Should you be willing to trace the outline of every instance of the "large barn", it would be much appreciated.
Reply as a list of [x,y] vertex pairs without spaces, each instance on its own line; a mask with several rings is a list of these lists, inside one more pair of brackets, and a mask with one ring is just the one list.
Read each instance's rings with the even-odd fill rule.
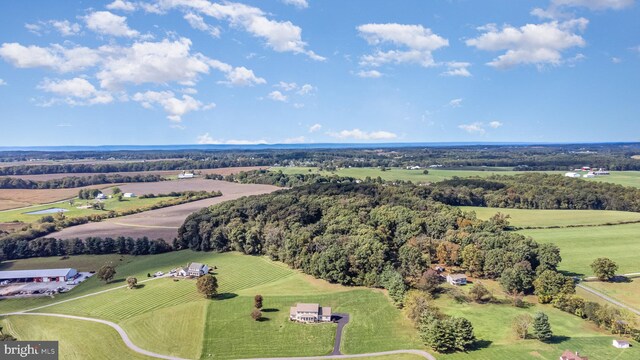
[[0,271],[0,281],[19,282],[51,282],[66,281],[74,279],[78,274],[76,269],[70,268],[64,268],[62,269],[47,269],[25,270],[4,271]]

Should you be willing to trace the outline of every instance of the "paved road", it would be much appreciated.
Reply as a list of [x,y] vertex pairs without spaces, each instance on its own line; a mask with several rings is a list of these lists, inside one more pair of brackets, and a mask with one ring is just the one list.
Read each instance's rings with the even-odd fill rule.
[[143,349],[135,345],[129,338],[125,331],[118,325],[112,322],[104,320],[77,316],[60,314],[48,313],[14,313],[9,315],[49,316],[52,317],[58,317],[79,320],[96,322],[99,323],[104,324],[113,328],[118,332],[127,347],[134,351],[143,355],[161,359],[176,360],[187,360],[185,359],[156,353]]
[[576,286],[601,298],[613,304],[628,310],[638,315],[640,315],[640,311],[634,308],[620,302],[596,290],[581,284],[577,284]]
[[343,313],[337,313],[333,315],[337,318],[337,327],[336,334],[333,351],[330,355],[342,355],[341,350],[340,352],[342,334],[344,326],[349,322],[349,314]]
[[331,355],[323,356],[301,357],[293,357],[271,358],[263,358],[245,359],[248,360],[315,360],[338,359],[359,358],[368,357],[390,355],[407,354],[411,354],[419,356],[429,360],[437,360],[434,356],[425,351],[419,350],[394,350],[396,351],[391,351],[372,353],[361,354],[345,355]]

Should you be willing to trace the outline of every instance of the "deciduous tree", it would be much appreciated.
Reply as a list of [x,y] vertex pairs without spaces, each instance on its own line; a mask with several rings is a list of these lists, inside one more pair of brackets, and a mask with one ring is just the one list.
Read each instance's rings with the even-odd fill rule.
[[613,261],[607,258],[598,258],[590,265],[594,273],[600,280],[604,281],[608,281],[614,277],[616,272],[618,269],[618,265]]
[[96,275],[98,279],[102,280],[108,283],[113,279],[116,273],[115,267],[111,265],[107,264],[101,267],[98,271]]
[[207,274],[198,278],[196,285],[199,292],[207,298],[212,298],[217,295],[218,283],[217,279],[215,276]]
[[129,289],[133,289],[133,288],[137,287],[137,282],[138,282],[137,278],[130,276],[128,277],[127,277],[126,281],[128,285]]

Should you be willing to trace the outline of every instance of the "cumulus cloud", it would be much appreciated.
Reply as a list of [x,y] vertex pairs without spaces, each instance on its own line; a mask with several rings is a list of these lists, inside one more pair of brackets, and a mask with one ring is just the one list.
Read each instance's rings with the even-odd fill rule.
[[226,72],[227,81],[223,81],[219,82],[232,86],[252,86],[258,84],[266,84],[266,79],[256,76],[253,71],[244,67],[236,67]]
[[281,0],[284,4],[291,5],[296,7],[300,9],[308,8],[309,6],[309,4],[307,0]]
[[198,144],[216,144],[239,145],[248,145],[263,144],[267,144],[267,141],[262,139],[258,140],[239,140],[235,139],[227,140],[216,140],[208,132],[198,136],[196,140]]
[[397,134],[387,131],[377,131],[367,132],[356,128],[351,130],[343,130],[339,132],[329,132],[328,135],[339,139],[369,140],[388,140],[398,138]]
[[476,123],[466,124],[462,124],[457,127],[469,133],[474,134],[485,134],[486,132],[481,122],[474,122]]
[[63,36],[68,36],[77,35],[81,30],[81,26],[77,23],[72,23],[67,20],[59,21],[55,20],[51,20],[49,23]]
[[300,87],[300,89],[296,92],[300,95],[307,95],[312,93],[315,89],[316,88],[309,84],[305,84]]
[[294,82],[289,83],[281,81],[277,84],[273,86],[280,88],[285,91],[292,91],[297,89],[298,87],[298,85]]
[[314,124],[315,125],[310,126],[308,131],[311,133],[319,131],[322,127],[322,125],[318,123]]
[[457,108],[462,106],[463,99],[461,98],[455,98],[457,99],[452,99],[448,104],[448,106],[453,108]]
[[499,121],[491,121],[488,125],[492,128],[494,128],[495,129],[500,127],[503,126],[503,123]]
[[212,36],[216,38],[220,36],[220,29],[214,26],[207,24],[204,20],[202,16],[192,13],[188,13],[184,15],[184,17],[192,28],[203,31],[208,33]]
[[118,10],[127,12],[131,12],[136,10],[136,4],[131,2],[120,0],[116,0],[111,3],[107,5],[106,6],[107,9],[112,10]]
[[38,89],[57,95],[59,98],[52,99],[48,103],[64,102],[70,105],[83,105],[104,104],[111,103],[113,99],[112,95],[107,92],[97,90],[87,79],[77,77],[72,79],[58,80],[54,80],[46,79],[38,85]]
[[472,76],[468,69],[472,65],[467,62],[447,62],[445,65],[447,70],[440,74],[446,76],[453,76],[468,77]]
[[231,26],[243,29],[254,36],[265,40],[266,44],[275,51],[280,52],[292,52],[298,54],[306,54],[310,59],[321,61],[325,60],[325,58],[316,54],[312,51],[307,49],[307,43],[302,40],[302,29],[289,21],[277,21],[268,18],[267,14],[260,9],[256,7],[234,2],[214,3],[207,0],[192,1],[188,0],[161,0],[158,4],[161,10],[169,10],[175,8],[179,8],[193,11],[220,20],[225,20],[229,22]]
[[204,105],[199,101],[188,95],[183,95],[178,99],[172,91],[163,91],[159,92],[153,91],[147,91],[143,93],[139,92],[133,95],[133,100],[141,103],[144,108],[153,108],[154,104],[160,105],[167,114],[168,119],[174,122],[181,122],[184,115],[190,112],[200,110],[206,110],[215,107],[214,103]]
[[467,40],[466,44],[481,50],[490,51],[507,51],[487,64],[497,68],[510,68],[518,65],[531,64],[539,66],[550,65],[561,65],[563,61],[563,52],[571,48],[585,46],[585,40],[575,32],[583,32],[588,23],[587,19],[579,18],[561,22],[555,21],[539,24],[528,24],[517,28],[510,25],[505,25],[501,29],[491,23],[478,29],[485,32],[478,37]]
[[421,25],[410,25],[393,23],[381,24],[371,24],[359,25],[357,29],[360,35],[371,45],[376,46],[391,45],[402,48],[385,51],[378,49],[372,54],[365,55],[361,57],[360,64],[364,66],[380,66],[389,63],[412,63],[427,67],[436,65],[431,52],[449,45],[448,40],[432,32],[431,29],[426,28]]
[[382,73],[376,70],[362,70],[358,72],[355,74],[359,77],[364,78],[380,78],[382,75]]
[[119,37],[136,37],[141,34],[137,31],[132,29],[127,25],[125,16],[116,15],[108,11],[97,11],[91,13],[84,18],[87,26],[91,30],[99,34],[108,35]]
[[86,69],[95,66],[101,60],[98,51],[85,47],[72,47],[68,48],[61,45],[55,44],[45,48],[33,45],[29,46],[24,46],[18,43],[4,43],[0,48],[0,57],[14,66],[20,68],[27,68],[40,67],[49,68],[62,73],[78,71]]
[[268,98],[275,101],[286,102],[288,99],[288,97],[281,92],[276,90],[274,91],[273,91],[268,94]]

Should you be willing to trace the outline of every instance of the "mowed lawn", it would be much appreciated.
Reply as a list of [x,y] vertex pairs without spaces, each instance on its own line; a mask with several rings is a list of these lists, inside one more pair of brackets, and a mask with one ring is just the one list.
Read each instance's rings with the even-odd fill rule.
[[[22,316],[18,315],[5,318],[0,321],[4,332],[12,334],[20,340],[43,341],[59,341],[59,358],[65,360],[110,359],[155,359],[137,353],[129,349],[122,341],[118,333],[113,329],[105,325],[82,320],[37,316]],[[89,354],[101,354],[93,357]]]
[[[380,177],[385,180],[398,180],[411,181],[415,183],[423,183],[436,182],[457,177],[487,177],[493,175],[513,175],[521,173],[531,173],[525,172],[512,171],[511,168],[496,168],[488,167],[483,170],[446,169],[428,168],[429,174],[423,174],[424,169],[416,170],[410,170],[399,168],[393,168],[383,171],[379,168],[341,168],[334,171],[320,171],[315,167],[271,167],[270,171],[281,171],[288,174],[319,173],[326,175],[334,175],[352,177],[362,179],[368,177],[375,178]],[[608,176],[601,176],[594,178],[582,178],[586,181],[600,181],[613,183],[627,186],[640,187],[640,171],[617,171]],[[562,174],[566,173],[566,171],[544,171],[545,173]]]
[[594,289],[602,293],[640,311],[640,278],[633,278],[628,282],[606,282],[594,281],[582,282],[583,285]]
[[[434,302],[448,315],[465,317],[471,321],[474,327],[476,337],[480,340],[478,349],[465,353],[446,354],[436,356],[440,360],[455,360],[462,359],[486,360],[537,359],[556,360],[564,350],[578,351],[591,359],[610,359],[625,360],[638,359],[638,343],[633,342],[634,347],[630,349],[617,349],[611,346],[612,340],[618,337],[599,330],[595,325],[582,319],[554,308],[552,306],[535,304],[535,297],[527,297],[527,301],[533,303],[527,308],[517,308],[507,304],[491,304],[457,303],[447,295],[443,295]],[[542,311],[547,314],[555,337],[550,343],[544,343],[535,339],[519,340],[514,336],[511,327],[513,319],[521,313],[528,313],[532,315],[538,311]],[[494,291],[494,296],[503,298],[500,293]]]
[[527,209],[493,208],[461,206],[460,209],[466,212],[475,212],[478,219],[487,220],[499,212],[499,213],[510,216],[509,222],[512,226],[520,228],[528,228],[561,227],[581,225],[593,225],[616,224],[620,223],[640,221],[640,213],[619,211],[585,210],[549,210]]
[[520,233],[531,237],[541,243],[554,243],[560,247],[562,260],[558,269],[581,275],[593,275],[590,265],[597,257],[608,257],[619,265],[619,273],[627,273],[640,272],[640,262],[637,257],[640,252],[640,243],[639,239],[640,229],[640,224],[627,224],[623,225],[574,228],[542,229],[532,229],[517,231]]

